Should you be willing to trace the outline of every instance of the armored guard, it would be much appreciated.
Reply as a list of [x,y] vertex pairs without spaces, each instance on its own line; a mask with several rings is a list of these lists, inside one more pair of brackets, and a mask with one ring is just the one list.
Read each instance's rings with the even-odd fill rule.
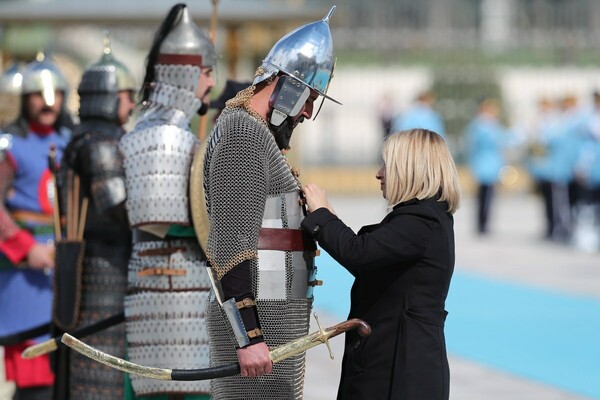
[[[128,198],[126,203],[129,222],[134,229],[134,243],[128,272],[128,292],[125,305],[128,353],[129,359],[138,364],[189,369],[207,367],[209,363],[208,335],[206,331],[205,312],[210,287],[205,258],[196,240],[189,213],[188,185],[191,163],[198,141],[189,128],[190,119],[202,108],[202,100],[214,84],[210,75],[216,61],[214,46],[203,32],[194,24],[185,5],[180,3],[172,8],[156,34],[153,45],[148,56],[146,74],[142,91],[143,107],[135,128],[121,139],[120,148],[124,156]],[[210,388],[209,381],[189,382],[160,381],[131,376],[136,396],[155,395],[179,396],[208,395]]]
[[[56,193],[48,163],[48,155],[52,146],[56,151],[56,161],[60,162],[62,154],[71,133],[72,122],[64,107],[68,87],[64,75],[54,63],[40,53],[36,60],[24,67],[21,91],[21,111],[19,117],[5,128],[5,135],[1,139],[4,154],[0,159],[0,336],[14,334],[49,322],[51,316],[55,229],[53,218]],[[45,356],[30,360],[23,360],[20,356],[21,351],[26,347],[37,342],[38,338],[24,338],[20,343],[5,347],[5,361],[7,379],[16,383],[18,399],[50,398],[54,377],[50,368],[49,357]]]
[[[80,99],[80,123],[65,152],[60,174],[63,220],[67,222],[65,252],[79,251],[78,241],[85,248],[82,259],[74,257],[76,265],[68,265],[70,258],[60,250],[57,255],[66,257],[57,264],[53,321],[56,332],[71,331],[109,317],[123,311],[127,279],[127,264],[131,248],[131,234],[125,212],[125,179],[122,158],[118,150],[118,141],[124,133],[124,128],[135,105],[134,94],[137,89],[133,77],[125,65],[114,58],[107,37],[103,54],[100,59],[85,70],[78,88]],[[124,375],[107,367],[94,365],[85,357],[61,347],[57,359],[57,376],[54,396],[56,400],[76,399],[103,400],[123,398]],[[125,325],[121,324],[90,336],[90,343],[110,353],[125,357]]]
[[212,386],[214,399],[302,399],[304,377],[304,353],[272,366],[268,354],[268,348],[280,345],[307,334],[313,298],[312,287],[316,284],[314,262],[316,245],[302,234],[300,223],[304,216],[300,200],[300,186],[285,157],[293,130],[299,123],[313,115],[313,103],[320,95],[325,97],[333,73],[334,61],[331,36],[328,23],[334,8],[324,19],[301,27],[286,35],[276,43],[258,69],[253,84],[229,101],[208,138],[204,161],[203,185],[209,229],[204,245],[211,268],[218,283],[215,297],[211,302],[208,316],[212,365],[240,362],[242,376],[214,380]]

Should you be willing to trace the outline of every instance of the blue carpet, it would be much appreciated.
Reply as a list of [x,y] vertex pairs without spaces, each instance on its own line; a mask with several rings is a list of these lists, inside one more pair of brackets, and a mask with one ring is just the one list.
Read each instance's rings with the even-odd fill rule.
[[[445,330],[448,350],[451,354],[574,393],[600,399],[600,301],[583,297],[563,294],[544,289],[523,285],[498,281],[464,272],[455,272],[446,306],[449,313]],[[349,308],[349,293],[353,278],[323,250],[317,259],[318,275],[324,282],[324,286],[315,290],[315,308],[325,311],[341,319],[347,316]]]

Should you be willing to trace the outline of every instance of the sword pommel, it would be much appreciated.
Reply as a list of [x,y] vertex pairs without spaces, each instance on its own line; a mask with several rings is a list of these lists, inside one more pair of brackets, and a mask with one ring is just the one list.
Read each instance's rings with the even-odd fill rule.
[[354,318],[343,322],[336,325],[328,329],[335,331],[328,337],[333,337],[345,332],[355,329],[357,329],[360,336],[365,337],[369,336],[371,333],[371,327],[365,321],[358,319]]

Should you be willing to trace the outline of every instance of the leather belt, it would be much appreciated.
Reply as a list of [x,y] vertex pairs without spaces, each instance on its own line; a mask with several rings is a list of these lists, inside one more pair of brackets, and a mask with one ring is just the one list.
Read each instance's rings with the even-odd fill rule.
[[163,268],[158,267],[156,268],[146,268],[138,271],[137,275],[140,276],[184,276],[188,273],[185,269],[181,269]]
[[258,250],[300,251],[316,251],[316,244],[310,235],[301,229],[266,228],[261,228],[259,232]]
[[10,212],[11,217],[17,222],[30,222],[42,224],[53,225],[53,219],[52,215],[44,214],[30,211],[22,210],[15,210]]
[[176,247],[156,248],[152,248],[138,251],[138,256],[142,257],[157,256],[169,256],[175,253],[180,252],[184,252],[188,249],[185,247],[180,247],[174,246]]

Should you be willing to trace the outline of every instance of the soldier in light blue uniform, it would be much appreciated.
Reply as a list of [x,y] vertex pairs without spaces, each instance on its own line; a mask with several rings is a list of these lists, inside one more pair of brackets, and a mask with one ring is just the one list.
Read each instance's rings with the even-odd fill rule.
[[573,243],[579,248],[591,252],[600,250],[600,92],[594,92],[594,105],[587,118],[579,143],[575,168],[575,175],[581,190],[581,194],[575,207],[574,220]]
[[500,170],[505,164],[504,152],[510,144],[512,134],[499,122],[500,108],[497,99],[487,98],[481,102],[478,114],[469,124],[467,129],[468,160],[471,171],[474,176],[478,186],[477,195],[478,202],[477,223],[477,233],[482,234],[488,233],[488,220],[495,186],[499,179]]
[[434,92],[427,90],[418,95],[414,104],[404,113],[395,118],[393,125],[392,132],[396,131],[407,130],[417,128],[429,130],[437,133],[445,139],[446,139],[446,134],[443,120],[441,116],[433,107],[435,100]]
[[548,167],[550,172],[551,192],[553,208],[553,224],[552,239],[562,242],[569,240],[572,230],[572,206],[576,201],[575,179],[574,170],[581,138],[585,128],[585,115],[577,104],[577,99],[573,96],[565,96],[561,102],[561,112],[556,129],[550,132],[547,138],[548,158]]

